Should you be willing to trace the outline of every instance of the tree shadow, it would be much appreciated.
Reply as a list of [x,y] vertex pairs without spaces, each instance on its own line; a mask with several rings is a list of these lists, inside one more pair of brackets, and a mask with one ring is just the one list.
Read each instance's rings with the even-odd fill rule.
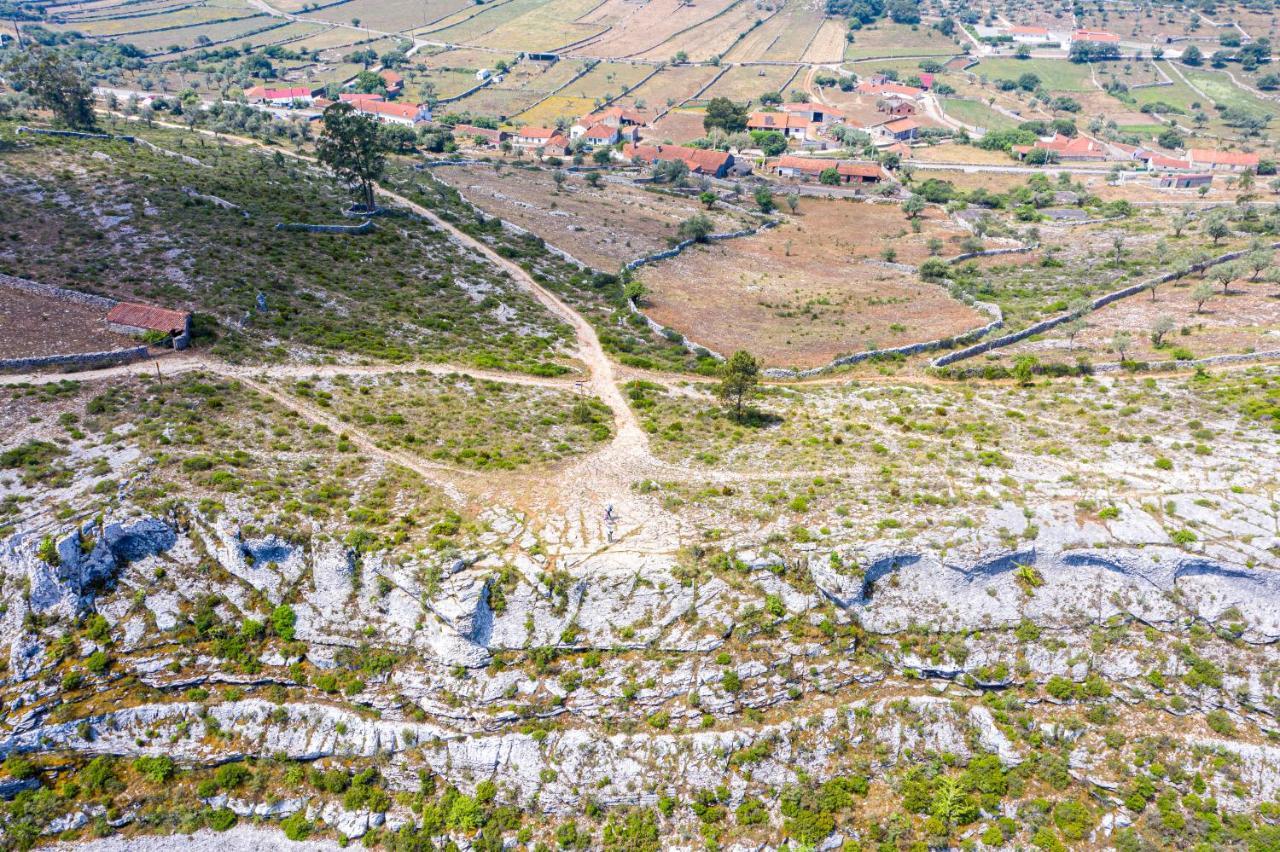
[[753,406],[746,406],[740,418],[730,413],[729,417],[734,423],[751,428],[762,429],[777,425],[783,422],[783,418],[772,412],[762,410]]

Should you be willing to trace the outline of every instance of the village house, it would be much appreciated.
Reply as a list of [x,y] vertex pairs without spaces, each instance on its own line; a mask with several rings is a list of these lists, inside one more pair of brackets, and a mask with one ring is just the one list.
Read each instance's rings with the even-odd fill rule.
[[298,103],[310,106],[320,90],[304,86],[298,87],[274,88],[255,86],[244,91],[245,99],[250,103],[267,104],[281,106],[291,106]]
[[1143,162],[1148,169],[1153,171],[1157,170],[1164,171],[1170,170],[1183,171],[1190,171],[1194,168],[1189,160],[1171,157],[1160,153],[1140,149],[1133,154],[1134,159]]
[[742,174],[750,173],[750,167],[748,163],[736,160],[734,156],[726,152],[675,145],[640,145],[627,143],[622,150],[622,156],[627,160],[651,164],[662,161],[679,161],[684,162],[692,174],[721,178],[733,173]]
[[154,334],[163,335],[171,341],[173,348],[178,350],[185,349],[190,342],[192,313],[136,303],[121,302],[112,307],[106,317],[107,326],[113,332],[132,336]]
[[816,180],[827,170],[834,169],[841,183],[878,183],[884,180],[886,176],[881,166],[874,163],[865,163],[789,155],[784,155],[768,162],[766,168],[778,176],[806,180]]
[[1013,26],[1004,31],[1015,43],[1034,45],[1044,44],[1053,40],[1048,29],[1035,26]]
[[620,128],[627,127],[639,127],[644,125],[645,121],[643,116],[639,114],[621,107],[610,107],[585,116],[579,123],[583,128],[588,128],[597,124],[604,124],[608,126]]
[[812,124],[826,125],[826,124],[843,122],[845,115],[840,109],[823,104],[807,102],[783,103],[780,108],[784,113],[799,116],[806,119]]
[[[623,140],[624,128],[612,127],[601,123],[588,128],[578,137],[583,147],[590,149],[602,146],[611,146]],[[633,128],[625,128],[626,141],[635,142],[635,132]]]
[[810,120],[801,115],[783,112],[754,112],[748,117],[747,126],[748,130],[757,131],[775,131],[780,133],[788,139],[802,139],[807,136],[810,125]]
[[893,142],[908,142],[916,139],[921,125],[912,118],[897,118],[880,124],[870,128],[880,139]]
[[1044,150],[1055,154],[1059,161],[1101,161],[1107,159],[1107,149],[1101,144],[1084,136],[1070,137],[1060,134],[1056,134],[1048,139],[1039,139],[1032,145],[1013,145],[1010,151],[1019,159],[1024,159],[1033,150]]
[[360,99],[351,103],[358,112],[382,123],[413,127],[430,122],[433,114],[425,104],[418,105],[395,103],[379,100]]
[[1119,35],[1104,31],[1082,30],[1074,31],[1071,37],[1072,42],[1100,43],[1105,44],[1109,43],[1114,44],[1118,44],[1121,40]]
[[404,78],[394,70],[384,69],[377,73],[382,78],[388,95],[393,97],[401,93],[404,83]]
[[917,108],[914,102],[895,95],[878,100],[876,105],[877,111],[897,117],[911,116],[917,114]]
[[560,131],[553,127],[526,126],[517,130],[512,138],[512,142],[516,147],[529,149],[546,146],[555,136],[560,135]]
[[452,132],[456,139],[473,142],[477,140],[482,140],[482,144],[488,147],[497,147],[510,136],[507,132],[500,130],[480,127],[468,124],[458,124],[453,128]]
[[925,94],[922,89],[890,81],[881,83],[875,83],[868,81],[859,84],[856,89],[857,94],[881,98],[893,96],[915,100],[919,99]]
[[[361,93],[345,92],[339,94],[339,101],[349,103],[356,104],[362,102],[379,102],[387,100],[383,95],[374,93]],[[322,99],[317,99],[315,104],[319,105]],[[325,106],[330,102],[325,101]]]
[[1191,148],[1187,150],[1187,159],[1192,169],[1204,170],[1241,172],[1248,168],[1256,170],[1260,162],[1260,155],[1256,153],[1233,152],[1204,149]]

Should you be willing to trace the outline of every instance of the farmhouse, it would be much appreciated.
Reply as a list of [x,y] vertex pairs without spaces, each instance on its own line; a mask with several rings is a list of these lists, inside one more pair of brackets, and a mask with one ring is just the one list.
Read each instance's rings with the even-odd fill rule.
[[[384,101],[387,99],[383,95],[374,93],[339,93],[339,101],[355,104],[362,102],[373,102]],[[321,98],[317,98],[314,105],[320,105],[323,101],[326,106],[328,102]]]
[[578,124],[584,128],[588,128],[598,124],[614,127],[642,126],[645,122],[643,117],[639,114],[620,107],[609,107],[609,108],[587,115]]
[[876,107],[878,111],[890,115],[897,117],[901,117],[915,115],[917,111],[915,104],[911,101],[902,98],[898,96],[891,96],[877,102]]
[[483,144],[489,147],[496,147],[508,138],[509,134],[504,131],[480,127],[468,124],[458,124],[453,129],[453,134],[457,137],[474,141],[483,139]]
[[137,335],[152,333],[162,334],[170,338],[174,349],[185,349],[189,343],[191,332],[191,313],[135,303],[118,303],[111,308],[106,317],[107,326],[110,330],[120,334]]
[[517,131],[512,140],[514,145],[521,148],[533,148],[544,147],[555,137],[560,135],[560,131],[552,127],[544,127],[526,126]]
[[881,139],[893,142],[904,142],[916,139],[921,125],[912,118],[897,118],[875,126],[871,128]]
[[1061,134],[1056,134],[1048,139],[1039,139],[1032,145],[1013,145],[1010,151],[1019,159],[1023,159],[1033,150],[1044,150],[1056,155],[1060,161],[1099,161],[1107,159],[1106,148],[1088,137],[1068,137]]
[[430,122],[432,118],[432,113],[426,105],[415,105],[395,103],[378,100],[361,99],[352,103],[356,111],[382,123],[393,124],[410,127],[414,127],[421,123]]
[[1005,34],[1011,37],[1014,42],[1025,44],[1043,44],[1051,41],[1051,35],[1047,28],[1033,26],[1016,26],[1006,29]]
[[627,160],[637,160],[650,164],[661,161],[680,161],[685,163],[691,173],[723,178],[732,171],[750,172],[750,166],[736,161],[733,155],[725,152],[674,145],[639,145],[628,143],[623,147],[622,154]]
[[384,69],[377,73],[382,78],[388,94],[394,96],[399,94],[403,89],[404,79],[401,75],[394,71],[389,69]]
[[260,86],[254,86],[244,91],[245,99],[251,103],[260,103],[285,106],[290,106],[296,102],[311,105],[318,91],[309,87],[270,88]]
[[1101,43],[1109,43],[1118,44],[1120,41],[1120,36],[1106,31],[1076,30],[1072,35],[1072,42]]
[[837,108],[817,103],[803,102],[783,103],[780,108],[783,112],[793,115],[797,115],[806,119],[812,124],[825,124],[844,121],[844,113]]
[[1149,170],[1170,170],[1191,171],[1193,167],[1189,160],[1170,157],[1166,155],[1138,148],[1133,154],[1133,159],[1144,162]]
[[862,163],[789,155],[785,155],[777,159],[769,161],[767,168],[778,176],[807,180],[819,178],[824,171],[834,169],[841,183],[878,183],[885,179],[885,173],[879,165],[874,163]]
[[924,95],[923,89],[892,82],[878,83],[864,82],[857,85],[856,92],[861,95],[877,97],[884,97],[894,95],[905,98],[918,99]]
[[749,130],[764,131],[777,131],[789,139],[802,139],[806,136],[810,124],[810,120],[801,115],[782,112],[755,112],[749,116],[747,126]]
[[1187,159],[1192,169],[1208,169],[1216,171],[1233,171],[1238,172],[1247,169],[1257,169],[1261,157],[1256,153],[1233,152],[1192,148],[1187,150]]
[[931,90],[935,76],[931,73],[922,73],[917,76],[920,82],[920,88],[926,91]]

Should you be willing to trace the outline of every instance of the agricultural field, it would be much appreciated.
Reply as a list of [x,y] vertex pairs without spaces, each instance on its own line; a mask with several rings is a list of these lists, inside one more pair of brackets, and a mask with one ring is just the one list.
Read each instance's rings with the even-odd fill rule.
[[644,141],[649,142],[684,144],[707,136],[704,122],[705,112],[701,110],[687,109],[672,110],[643,130],[641,136]]
[[828,35],[824,44],[815,44],[828,21],[813,0],[789,0],[780,11],[768,17],[761,26],[755,28],[744,38],[736,43],[724,56],[725,61],[746,62],[755,60],[792,61],[804,60],[812,50],[829,58],[840,58],[843,46],[843,33],[840,34],[839,49],[832,53]]
[[957,42],[943,35],[933,28],[923,25],[911,26],[882,22],[854,32],[855,40],[847,45],[844,55],[846,61],[855,62],[885,58],[927,56],[946,57],[961,53],[961,48]]
[[992,80],[999,79],[1017,80],[1022,74],[1031,73],[1038,77],[1044,87],[1053,92],[1070,93],[1096,91],[1091,79],[1089,64],[1070,63],[1066,60],[1048,59],[987,58],[967,72]]
[[786,98],[791,82],[796,79],[796,68],[784,66],[736,66],[731,68],[703,93],[699,96],[699,101],[706,101],[716,97],[726,97],[736,102],[759,104],[761,95],[771,92],[781,93]]
[[993,109],[982,101],[957,98],[945,98],[942,103],[943,110],[948,116],[972,126],[979,127],[989,130],[998,130],[1016,127],[1019,122],[1015,119]]
[[111,332],[106,326],[104,310],[48,296],[39,295],[9,287],[0,282],[0,359],[21,358],[114,350],[137,345],[131,338]]
[[[747,5],[746,0],[709,0],[705,3],[689,4],[676,0],[652,0],[638,8],[627,0],[606,0],[580,19],[580,23],[598,25],[605,28],[601,35],[577,45],[574,50],[585,55],[609,58],[639,57],[669,60],[681,49],[678,36],[695,28],[701,23],[731,12],[735,8]],[[691,55],[691,59],[704,59],[708,57]]]
[[638,274],[648,291],[646,314],[716,351],[730,351],[748,346],[770,366],[809,367],[824,365],[839,355],[870,348],[894,346],[956,334],[985,323],[984,315],[953,299],[944,288],[922,282],[913,274],[882,266],[879,259],[888,256],[899,262],[918,263],[930,256],[929,242],[936,240],[938,254],[955,254],[965,232],[936,212],[924,220],[918,233],[908,227],[897,206],[806,198],[800,204],[799,214],[778,227],[751,236],[689,249],[675,258],[641,268]]
[[619,100],[618,104],[641,110],[656,111],[682,103],[695,95],[718,75],[720,69],[704,66],[682,65],[665,67],[657,74],[636,87],[624,98]]
[[[436,167],[432,175],[454,187],[482,211],[527,229],[590,266],[611,273],[629,261],[663,249],[678,240],[677,231],[681,222],[705,210],[697,199],[654,192],[624,184],[604,183],[598,189],[590,187],[580,175],[570,175],[559,190],[549,169],[497,165]],[[736,230],[751,225],[752,218],[727,210],[710,211],[716,233]]]
[[[1000,356],[1007,360],[1031,353],[1043,361],[1074,361],[1080,357],[1096,363],[1121,360],[1115,341],[1118,332],[1129,335],[1124,358],[1143,362],[1181,360],[1264,351],[1280,350],[1280,338],[1274,330],[1280,326],[1280,281],[1254,280],[1247,269],[1239,277],[1224,283],[1212,274],[1192,277],[1158,288],[1154,299],[1141,295],[1125,299],[1089,314],[1082,329],[1072,339],[1066,330],[1052,331],[1007,348]],[[1198,306],[1198,289],[1207,283],[1214,293]],[[1152,338],[1153,330],[1168,326],[1158,348]]]

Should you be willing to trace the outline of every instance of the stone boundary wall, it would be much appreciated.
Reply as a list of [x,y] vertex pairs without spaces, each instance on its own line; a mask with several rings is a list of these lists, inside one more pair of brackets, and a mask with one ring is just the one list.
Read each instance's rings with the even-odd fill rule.
[[136,141],[135,137],[126,135],[118,135],[46,128],[35,128],[23,125],[19,125],[16,129],[16,133],[20,135],[25,133],[29,134],[91,139],[114,140],[119,140],[131,143]]
[[0,285],[34,294],[77,303],[87,306],[109,310],[118,304],[118,300],[110,298],[36,282],[10,275],[0,274]]
[[373,230],[376,226],[371,219],[366,219],[358,225],[331,225],[296,223],[277,223],[274,230],[281,231],[297,231],[314,233],[344,235],[363,234]]
[[724,355],[697,343],[676,330],[664,326],[651,318],[640,310],[633,299],[627,299],[629,309],[644,320],[651,331],[669,340],[677,340],[689,351],[696,355],[706,354],[719,361],[725,360]]
[[973,252],[962,253],[946,260],[947,263],[958,263],[974,258],[1024,253],[1032,251],[1039,247],[1038,243],[1021,246],[981,250]]
[[144,345],[125,349],[86,353],[7,359],[0,359],[0,370],[12,370],[33,369],[54,366],[73,366],[90,367],[132,362],[147,358],[149,354],[148,347]]
[[[1258,352],[1213,356],[1201,359],[1152,362],[1145,365],[1139,372],[1184,369],[1190,367],[1209,366],[1265,360],[1280,358],[1280,350],[1269,350]],[[1124,364],[1117,362],[1092,365],[1092,372],[1116,372],[1125,369]]]
[[[942,367],[999,348],[1008,346],[1101,308],[1116,301],[1144,292],[1152,283],[1161,284],[1180,278],[1177,272],[1170,272],[1152,279],[1117,290],[1094,299],[1081,313],[1068,312],[1040,321],[1019,331],[979,343],[935,359],[929,366]],[[1248,248],[1224,254],[1206,261],[1191,265],[1187,274],[1201,272],[1216,265],[1235,260],[1247,254]],[[1272,249],[1280,248],[1280,242],[1271,244]]]
[[[682,241],[669,248],[641,257],[629,262],[623,267],[624,271],[631,271],[645,265],[677,256],[690,247],[699,242],[691,239]],[[762,224],[756,228],[748,228],[735,231],[712,234],[706,237],[706,242],[713,242],[739,238],[752,235],[769,228],[776,226],[776,222],[770,221]]]

